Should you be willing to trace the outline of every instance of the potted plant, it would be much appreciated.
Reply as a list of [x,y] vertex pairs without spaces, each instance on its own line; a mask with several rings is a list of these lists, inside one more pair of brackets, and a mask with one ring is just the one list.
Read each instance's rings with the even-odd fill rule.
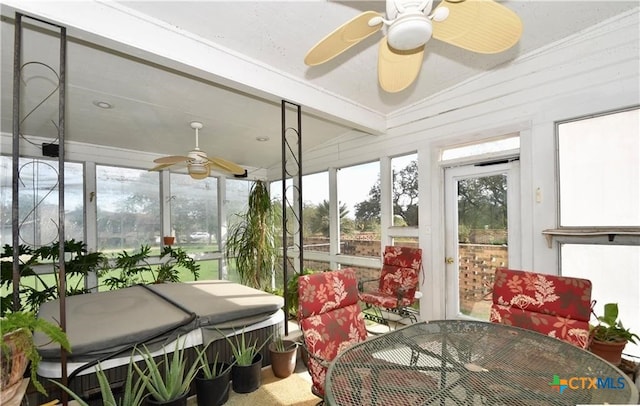
[[273,341],[269,345],[271,364],[272,369],[275,376],[281,378],[285,378],[291,375],[295,370],[297,358],[297,343],[291,340],[285,340],[279,332],[274,337]]
[[266,182],[259,180],[252,185],[249,196],[247,210],[243,213],[235,215],[235,221],[231,221],[225,244],[225,255],[228,260],[235,258],[237,271],[243,284],[258,289],[263,289],[270,281],[278,257],[280,236],[278,230],[280,215],[270,198]]
[[[147,395],[145,393],[145,387],[139,377],[134,381],[135,372],[133,369],[133,356],[129,363],[124,387],[118,396],[114,395],[107,377],[102,369],[100,364],[97,365],[96,377],[98,381],[100,388],[101,397],[103,405],[118,406],[142,406],[144,400]],[[56,381],[49,380],[60,387],[68,393],[82,406],[90,406],[87,402],[67,387]]]
[[[59,253],[59,242],[57,242],[34,249],[26,245],[20,245],[18,249],[20,256],[19,270],[21,278],[28,277],[37,280],[36,284],[30,283],[20,284],[19,288],[22,303],[19,309],[37,312],[41,303],[59,298]],[[86,246],[83,242],[72,239],[64,241],[65,259],[65,271],[67,283],[65,296],[87,293],[89,291],[84,285],[86,276],[90,273],[103,271],[107,266],[108,262],[106,256],[99,252],[88,252]],[[9,309],[14,309],[13,298],[11,293],[14,288],[13,283],[12,261],[2,260],[1,265],[1,285],[9,294],[2,298],[2,315]],[[38,265],[51,265],[54,278],[47,278],[41,273],[33,269]],[[13,257],[13,248],[6,243],[0,256],[4,259]]]
[[261,382],[262,355],[260,352],[264,346],[268,343],[268,339],[258,347],[258,338],[252,341],[245,337],[244,329],[240,335],[236,334],[233,338],[225,337],[230,345],[233,358],[233,364],[231,372],[232,388],[237,393],[250,393],[260,388]]
[[32,311],[18,311],[5,314],[0,320],[0,331],[2,331],[2,338],[1,347],[2,351],[0,372],[1,378],[1,389],[3,401],[7,401],[15,395],[21,384],[26,367],[30,364],[30,370],[31,382],[38,391],[46,395],[46,391],[37,378],[37,371],[41,358],[33,339],[33,334],[37,332],[45,335],[53,342],[60,344],[66,351],[71,352],[71,348],[67,336],[59,326],[38,317]]
[[198,360],[200,368],[195,378],[197,401],[198,406],[219,406],[224,404],[228,400],[230,387],[232,363],[219,362],[217,352],[213,361],[209,362],[206,353],[206,346],[202,351],[198,350]]
[[640,339],[636,334],[631,332],[623,326],[622,322],[618,318],[618,303],[608,303],[604,305],[604,315],[597,317],[598,324],[591,327],[590,336],[590,351],[615,365],[620,365],[622,352],[628,342],[637,344],[636,339]]
[[[142,245],[139,250],[131,253],[124,251],[117,254],[114,268],[120,269],[120,274],[108,276],[103,282],[110,290],[119,289],[131,286],[138,283],[155,283],[176,282],[180,282],[180,269],[186,269],[193,275],[196,280],[199,278],[199,272],[200,266],[194,259],[189,256],[185,250],[179,247],[174,247],[166,245],[161,248],[160,259],[164,261],[156,267],[152,266],[148,261],[151,255],[151,247],[147,245]],[[145,275],[152,276],[150,280],[145,279]]]
[[184,355],[184,348],[180,346],[180,337],[177,338],[173,353],[171,357],[165,352],[162,357],[154,358],[146,346],[142,350],[138,350],[142,356],[147,369],[144,371],[136,364],[132,365],[140,376],[143,383],[150,395],[146,399],[146,403],[150,405],[156,405],[161,404],[175,406],[186,406],[190,386],[199,368],[199,364],[195,361],[187,370],[187,361]]

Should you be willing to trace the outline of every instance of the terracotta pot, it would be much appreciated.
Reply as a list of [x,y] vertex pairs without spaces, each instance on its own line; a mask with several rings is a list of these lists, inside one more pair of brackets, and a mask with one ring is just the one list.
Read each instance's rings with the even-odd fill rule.
[[274,343],[270,343],[269,346],[272,370],[275,376],[281,378],[285,378],[291,375],[295,370],[297,358],[297,346],[293,341],[283,340],[286,351],[276,351]]
[[167,236],[163,237],[163,244],[168,246],[173,245],[175,241],[175,237],[171,236]]
[[0,381],[0,391],[3,402],[7,402],[13,398],[20,387],[22,383],[24,374],[28,365],[28,360],[24,352],[16,349],[16,345],[13,337],[17,337],[20,333],[19,329],[18,331],[7,334],[3,336],[3,341],[8,347],[8,357],[4,352],[1,356]]
[[617,366],[621,364],[621,360],[622,352],[626,345],[627,341],[620,342],[616,342],[602,341],[592,340],[589,348],[592,353],[599,356],[614,365]]

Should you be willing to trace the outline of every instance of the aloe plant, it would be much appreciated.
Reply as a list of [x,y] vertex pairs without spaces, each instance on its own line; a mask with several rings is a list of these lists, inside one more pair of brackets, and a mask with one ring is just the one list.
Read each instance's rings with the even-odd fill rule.
[[[100,387],[102,401],[104,406],[141,406],[147,395],[145,393],[145,387],[142,383],[142,380],[139,378],[134,381],[133,360],[133,356],[129,363],[125,385],[121,396],[116,400],[107,377],[99,363],[97,366],[96,376]],[[67,387],[56,381],[49,380],[60,387],[68,393],[82,406],[90,406],[87,402]]]
[[216,353],[214,360],[210,363],[207,358],[206,353],[207,345],[201,350],[197,349],[197,358],[200,365],[201,371],[205,379],[212,379],[223,374],[231,368],[235,363],[235,361],[231,363],[218,363],[218,353]]
[[179,398],[187,394],[190,388],[191,383],[195,377],[200,367],[199,363],[194,362],[187,371],[186,360],[184,356],[184,348],[180,346],[180,336],[176,341],[175,348],[171,357],[165,352],[158,362],[145,345],[142,350],[138,349],[138,352],[142,355],[147,369],[143,372],[137,364],[133,365],[150,394],[156,401],[163,402],[174,400]]
[[[243,330],[241,334],[234,334],[233,339],[225,337],[228,343],[230,344],[232,353],[236,363],[240,366],[248,366],[252,364],[254,358],[269,341],[271,337],[271,334],[258,348],[258,338],[252,341],[245,338],[245,331]],[[224,333],[218,331],[222,334]]]

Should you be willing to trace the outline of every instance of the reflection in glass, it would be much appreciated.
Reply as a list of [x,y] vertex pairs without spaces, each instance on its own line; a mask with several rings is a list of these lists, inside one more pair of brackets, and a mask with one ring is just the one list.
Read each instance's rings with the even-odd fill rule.
[[[49,244],[58,240],[58,222],[59,218],[58,201],[58,161],[51,160],[20,158],[19,163],[19,198],[20,204],[19,211],[20,243],[36,247]],[[84,173],[82,164],[66,162],[65,167],[65,233],[66,239],[84,240],[84,224],[83,189]],[[0,199],[2,203],[2,208],[0,216],[2,225],[0,240],[1,245],[12,244],[12,157],[0,156],[1,175],[0,184]]]
[[107,253],[115,251],[139,249],[141,245],[157,246],[161,237],[159,193],[159,173],[141,170],[97,165],[96,170],[96,191],[98,250]]
[[169,203],[172,234],[175,238],[175,244],[180,246],[190,253],[199,253],[219,251],[219,234],[217,178],[210,177],[200,180],[194,180],[191,176],[184,174],[170,173],[170,184],[171,195]]

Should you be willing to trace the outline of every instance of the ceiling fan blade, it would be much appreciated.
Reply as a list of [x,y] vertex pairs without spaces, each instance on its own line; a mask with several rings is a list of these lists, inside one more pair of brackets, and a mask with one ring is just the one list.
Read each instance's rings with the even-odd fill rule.
[[379,42],[378,76],[380,85],[385,91],[392,93],[399,92],[405,89],[413,83],[419,74],[422,64],[424,53],[424,46],[408,51],[402,51],[392,50],[389,46],[386,37]]
[[173,164],[189,160],[190,158],[186,156],[165,156],[167,157],[162,157],[154,160],[153,162],[159,164]]
[[244,174],[245,169],[238,165],[232,162],[216,157],[209,157],[208,159],[210,163],[224,170],[233,174],[240,175]]
[[442,7],[449,7],[449,15],[443,22],[433,21],[433,38],[437,39],[473,52],[489,54],[505,51],[517,43],[522,33],[522,23],[518,15],[508,8],[491,0],[467,0],[462,2],[443,2],[436,10]]
[[366,11],[339,27],[316,44],[307,54],[304,60],[305,64],[312,66],[318,65],[327,62],[358,43],[381,29],[383,25],[382,21],[373,26],[369,26],[369,21],[375,17],[382,17],[382,14],[372,11]]
[[169,163],[165,163],[167,164],[161,164],[154,167],[148,170],[151,171],[159,171],[171,166],[175,164]]

